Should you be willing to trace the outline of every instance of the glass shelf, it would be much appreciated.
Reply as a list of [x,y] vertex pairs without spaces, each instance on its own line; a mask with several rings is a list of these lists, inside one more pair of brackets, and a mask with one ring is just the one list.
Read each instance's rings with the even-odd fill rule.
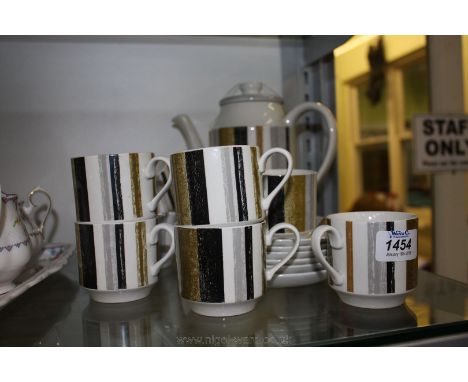
[[51,276],[0,310],[0,346],[247,346],[326,346],[389,345],[459,333],[468,332],[467,308],[468,304],[468,286],[421,270],[417,289],[407,297],[405,305],[397,308],[382,310],[373,310],[354,308],[343,304],[325,282],[305,287],[269,289],[254,311],[237,317],[215,318],[200,316],[190,312],[184,307],[178,296],[175,264],[161,272],[159,281],[148,298],[127,304],[100,304],[91,301],[86,292],[78,286],[76,260],[74,256],[62,271]]

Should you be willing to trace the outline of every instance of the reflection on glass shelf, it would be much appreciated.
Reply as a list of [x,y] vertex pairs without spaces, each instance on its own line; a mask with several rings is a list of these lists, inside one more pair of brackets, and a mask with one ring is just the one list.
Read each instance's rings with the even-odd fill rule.
[[[149,297],[131,303],[110,305],[92,302],[86,292],[78,287],[78,281],[62,272],[52,276],[0,311],[0,346],[22,345],[61,346],[267,346],[368,345],[394,344],[416,338],[427,338],[434,334],[443,335],[468,330],[466,315],[468,286],[424,271],[418,271],[418,287],[406,297],[406,303],[396,308],[380,310],[355,308],[342,303],[335,292],[328,286],[326,281],[304,287],[269,289],[253,311],[243,315],[231,317],[205,317],[192,313],[179,298],[176,267],[174,263],[171,268],[165,269],[160,273],[160,278]],[[66,266],[65,273],[76,275],[76,258]]]
[[403,92],[405,123],[405,129],[411,129],[411,123],[413,115],[419,113],[429,113],[429,98],[427,66],[425,60],[420,60],[410,64],[402,69],[403,79]]
[[365,81],[365,82],[357,86],[358,94],[358,105],[359,115],[360,137],[365,138],[387,135],[387,111],[386,106],[387,94],[384,88],[381,99],[374,105],[366,94],[369,85],[369,81]]

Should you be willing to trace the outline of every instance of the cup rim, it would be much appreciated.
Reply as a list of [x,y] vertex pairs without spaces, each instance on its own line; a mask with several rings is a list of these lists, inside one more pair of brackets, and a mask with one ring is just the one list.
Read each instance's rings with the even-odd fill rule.
[[158,214],[151,217],[142,218],[134,219],[112,220],[102,221],[91,221],[87,222],[83,221],[74,221],[75,225],[114,225],[118,224],[135,223],[144,222],[148,221],[153,220],[156,222],[157,218],[162,217],[164,216],[160,214]]
[[[291,174],[291,178],[293,176],[301,176],[308,175],[317,176],[317,172],[312,170],[304,169],[293,169]],[[287,169],[267,169],[263,174],[263,176],[282,176],[286,175],[287,171]]]
[[202,150],[209,150],[222,149],[226,149],[236,147],[247,147],[251,148],[254,147],[258,150],[259,149],[257,145],[219,145],[217,146],[213,146],[203,147],[192,149],[182,151],[174,153],[171,154],[170,157],[177,155],[195,151]]
[[99,154],[83,155],[71,158],[72,161],[79,159],[85,158],[94,159],[99,157],[100,156],[106,156],[106,157],[118,155],[118,156],[122,155],[139,154],[149,154],[156,155],[152,152],[146,151],[148,152],[133,152],[113,153],[105,153]]
[[419,218],[416,215],[408,212],[400,211],[354,211],[352,212],[344,212],[331,214],[327,216],[327,219],[337,219],[342,221],[358,223],[380,223],[392,221],[405,221]]
[[174,224],[174,227],[178,229],[180,228],[183,229],[212,229],[233,228],[237,228],[244,227],[253,226],[261,224],[266,224],[266,223],[265,219],[261,219],[253,222],[246,221],[248,222],[236,222],[228,223],[214,224],[192,225],[188,225]]

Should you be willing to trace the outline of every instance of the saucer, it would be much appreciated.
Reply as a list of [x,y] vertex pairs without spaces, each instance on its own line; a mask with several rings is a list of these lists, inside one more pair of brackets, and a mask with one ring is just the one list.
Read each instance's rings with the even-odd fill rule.
[[[282,254],[283,256],[284,257],[290,253],[291,249],[287,248],[289,249],[283,250],[279,250],[275,249],[267,250],[267,257],[269,253],[273,254]],[[309,250],[299,250],[294,254],[301,254],[303,255],[308,254],[309,256],[313,256],[313,252],[310,248]]]
[[[300,258],[296,259],[294,258],[286,263],[285,266],[300,265],[304,265],[315,264],[319,261],[312,257],[308,257],[306,258]],[[267,266],[269,265],[273,266],[281,262],[283,260],[281,259],[269,259],[267,256],[266,262]]]
[[[278,240],[284,240],[284,239],[288,240],[293,240],[295,236],[294,235],[293,233],[275,233],[273,236],[273,241]],[[300,235],[301,241],[304,240],[310,240],[312,236],[312,230],[307,230],[309,231],[304,231],[300,232]]]
[[[269,247],[270,250],[275,251],[282,252],[286,252],[294,247],[292,246],[277,246],[273,245]],[[298,247],[298,251],[310,251],[311,249],[311,245],[301,245]]]
[[107,291],[85,288],[83,287],[89,294],[92,300],[102,303],[122,303],[127,302],[134,301],[145,298],[149,295],[154,284],[152,284],[147,286],[139,288],[129,289],[124,289],[113,291]]
[[[298,265],[294,265],[284,266],[279,269],[277,273],[278,274],[295,274],[304,273],[315,272],[320,271],[324,269],[322,265],[320,263],[316,263],[314,264]],[[268,265],[267,264],[267,269],[270,269],[274,266]]]
[[[289,252],[267,252],[266,257],[267,260],[281,260],[285,258],[288,253]],[[303,259],[315,259],[315,257],[312,252],[297,252],[292,258],[292,260]]]
[[321,270],[323,271],[305,273],[293,274],[276,274],[269,283],[269,287],[273,288],[292,287],[309,285],[317,283],[323,281],[327,278],[327,274],[326,270]]
[[[278,247],[292,247],[295,243],[293,238],[277,238],[273,237],[272,244],[271,246]],[[311,245],[311,240],[310,238],[306,239],[301,237],[300,242],[300,246],[306,246],[310,247]],[[321,246],[325,246],[327,241],[327,239],[322,237],[321,242]]]

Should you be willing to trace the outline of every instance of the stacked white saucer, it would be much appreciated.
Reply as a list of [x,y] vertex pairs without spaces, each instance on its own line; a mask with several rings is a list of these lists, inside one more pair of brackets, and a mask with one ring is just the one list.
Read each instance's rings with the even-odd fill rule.
[[[290,287],[310,285],[320,282],[326,279],[327,275],[326,271],[314,256],[311,246],[311,241],[312,231],[305,231],[301,233],[301,238],[299,248],[297,252],[290,261],[285,264],[277,273],[270,282],[270,287]],[[294,241],[291,235],[286,233],[278,233],[273,237],[272,245],[267,248],[266,262],[267,268],[272,268],[288,255],[294,245]],[[326,251],[326,238],[322,242],[322,249]]]

